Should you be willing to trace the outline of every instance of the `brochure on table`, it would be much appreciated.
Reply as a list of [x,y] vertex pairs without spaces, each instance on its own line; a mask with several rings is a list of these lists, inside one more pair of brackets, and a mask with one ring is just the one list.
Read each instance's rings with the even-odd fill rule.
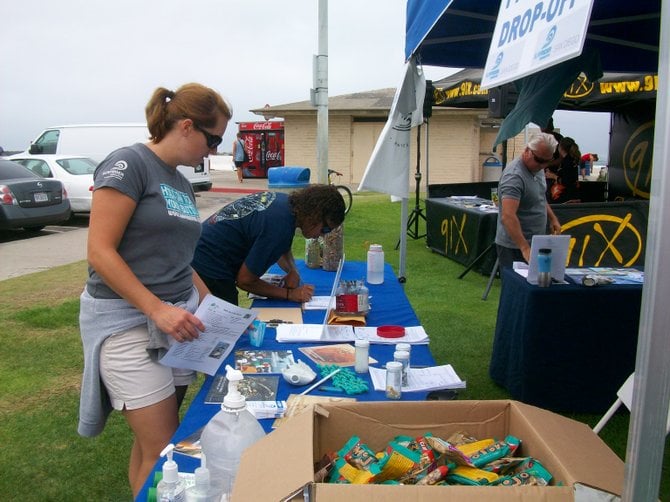
[[638,269],[629,267],[583,267],[581,268],[566,268],[565,274],[577,284],[581,284],[584,276],[595,276],[601,278],[605,278],[613,284],[643,284],[644,280],[644,272]]
[[206,330],[199,333],[199,337],[193,341],[180,343],[174,342],[164,357],[160,360],[161,364],[172,367],[196,370],[213,376],[221,364],[230,353],[237,341],[257,316],[256,311],[236,306],[208,293],[194,314],[205,324]]

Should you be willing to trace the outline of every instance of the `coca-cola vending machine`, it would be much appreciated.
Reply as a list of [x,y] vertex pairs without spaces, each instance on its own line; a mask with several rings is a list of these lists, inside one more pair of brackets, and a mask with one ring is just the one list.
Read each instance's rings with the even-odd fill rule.
[[284,166],[284,121],[264,121],[262,122],[239,122],[239,129],[249,161],[245,162],[243,165],[244,176],[250,178],[266,178],[269,167]]

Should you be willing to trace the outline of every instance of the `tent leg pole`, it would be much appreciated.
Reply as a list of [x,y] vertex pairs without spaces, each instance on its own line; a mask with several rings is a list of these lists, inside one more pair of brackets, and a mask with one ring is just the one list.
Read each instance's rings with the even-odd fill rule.
[[[415,206],[409,217],[407,225],[407,234],[415,240],[426,236],[426,233],[419,235],[419,224],[421,219],[425,222],[426,218],[420,205],[420,192],[422,175],[420,165],[420,154],[421,124],[417,128],[417,160],[415,176]],[[412,231],[412,226],[414,227]]]
[[398,245],[400,249],[399,262],[398,280],[401,284],[406,282],[405,272],[406,262],[406,255],[407,239],[406,237],[408,229],[408,199],[404,197],[401,201],[401,216],[400,237]]

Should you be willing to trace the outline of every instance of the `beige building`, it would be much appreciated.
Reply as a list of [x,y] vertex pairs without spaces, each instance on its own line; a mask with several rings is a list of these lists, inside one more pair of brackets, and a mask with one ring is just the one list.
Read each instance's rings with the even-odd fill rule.
[[[430,184],[497,180],[500,170],[483,167],[484,162],[494,154],[501,159],[502,147],[498,146],[495,152],[490,149],[497,134],[500,120],[487,118],[487,109],[442,108],[434,106],[432,117],[420,129],[420,164],[424,188],[427,176]],[[389,88],[331,97],[329,99],[329,148],[328,155],[329,167],[344,174],[338,182],[356,185],[360,182],[377,140],[386,122],[396,89]],[[285,166],[308,166],[313,171],[317,164],[316,140],[317,126],[317,110],[309,101],[298,102],[250,110],[266,119],[284,118]],[[410,157],[410,188],[415,188],[414,177],[417,161],[417,128],[412,130],[412,141]],[[515,141],[508,141],[508,161],[518,155],[524,145],[524,135],[520,134]]]

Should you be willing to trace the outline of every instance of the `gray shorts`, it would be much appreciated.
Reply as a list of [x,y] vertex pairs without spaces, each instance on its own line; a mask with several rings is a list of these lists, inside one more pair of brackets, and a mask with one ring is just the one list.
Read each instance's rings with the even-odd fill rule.
[[155,404],[169,398],[175,391],[175,386],[181,386],[191,384],[196,378],[196,371],[172,368],[151,360],[146,349],[149,339],[147,325],[140,325],[126,332],[116,334],[109,337],[103,342],[100,355],[100,374],[114,409],[119,410],[127,409],[131,410],[141,408]]

